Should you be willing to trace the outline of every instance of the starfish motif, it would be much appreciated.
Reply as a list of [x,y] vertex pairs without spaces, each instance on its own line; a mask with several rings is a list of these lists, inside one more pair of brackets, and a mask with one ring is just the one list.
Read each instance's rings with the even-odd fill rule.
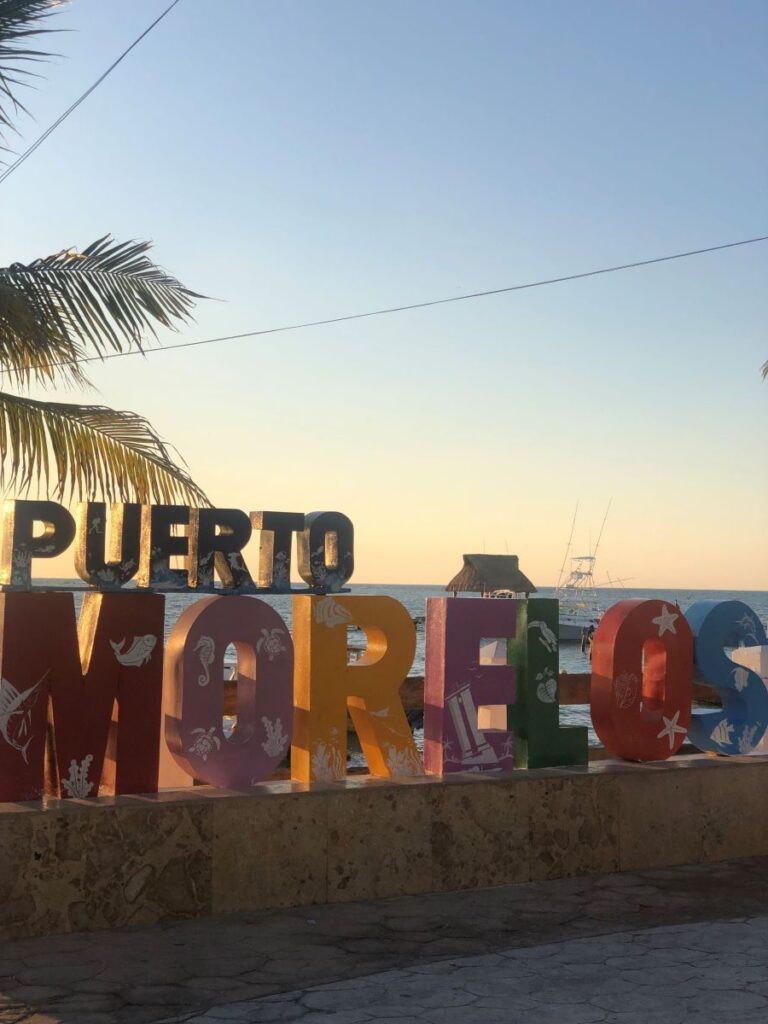
[[677,733],[684,734],[688,731],[677,723],[680,715],[680,709],[670,718],[662,715],[664,726],[656,738],[661,739],[666,736],[669,741],[669,749],[672,750],[675,744],[675,736]]
[[674,624],[679,615],[674,613],[664,604],[660,615],[652,619],[651,622],[659,627],[658,637],[662,637],[666,632],[670,632],[676,635],[676,628]]

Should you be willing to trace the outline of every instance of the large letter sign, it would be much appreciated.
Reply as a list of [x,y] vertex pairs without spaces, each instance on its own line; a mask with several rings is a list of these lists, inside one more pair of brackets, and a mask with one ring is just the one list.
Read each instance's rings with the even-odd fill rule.
[[699,749],[724,754],[747,754],[759,743],[768,726],[768,691],[759,674],[730,660],[725,649],[747,646],[761,646],[767,643],[764,627],[750,607],[741,601],[704,600],[694,603],[686,612],[695,640],[695,663],[704,683],[714,688],[722,701],[722,708],[693,711],[689,738]]
[[425,769],[434,775],[471,770],[480,771],[513,768],[513,734],[506,729],[480,728],[477,714],[480,707],[511,706],[515,700],[516,669],[509,665],[489,665],[480,663],[480,641],[485,638],[514,638],[517,630],[517,601],[468,598],[429,598],[427,602],[424,731]]
[[509,727],[515,731],[515,767],[528,769],[566,765],[587,764],[588,755],[588,730],[582,726],[560,727],[558,692],[559,671],[558,642],[559,616],[557,599],[532,599],[517,602],[517,636],[508,642],[508,660],[517,668],[517,694],[515,707],[509,709]]
[[[175,760],[190,776],[220,787],[233,788],[257,784],[275,770],[287,752],[291,735],[293,705],[292,696],[293,643],[282,619],[274,609],[257,598],[232,596],[202,599],[182,613],[169,637],[165,659],[165,686],[164,701],[166,742]],[[224,702],[224,652],[231,643],[237,651],[237,724],[229,739],[223,734],[222,721]]]
[[593,726],[598,736],[611,752],[628,760],[649,761],[666,759],[677,751],[684,740],[690,721],[692,686],[693,640],[688,623],[680,610],[660,600],[625,600],[614,605],[603,615],[593,640],[592,655],[591,708]]
[[[163,596],[134,593],[88,594],[85,598],[78,628],[72,593],[0,593],[0,801],[40,799],[47,787],[62,797],[96,796],[101,792],[143,793],[157,791],[162,680]],[[45,760],[49,702],[55,734],[55,763],[49,766],[54,777],[46,788]]]
[[[295,597],[292,605],[296,654],[294,739],[291,753],[292,777],[298,781],[337,782],[345,777],[347,762],[347,713],[348,709],[372,776],[393,777],[422,774],[422,766],[398,692],[413,661],[416,640],[414,624],[405,608],[391,597]],[[365,633],[368,648],[355,664],[348,665],[347,627],[354,624]]]

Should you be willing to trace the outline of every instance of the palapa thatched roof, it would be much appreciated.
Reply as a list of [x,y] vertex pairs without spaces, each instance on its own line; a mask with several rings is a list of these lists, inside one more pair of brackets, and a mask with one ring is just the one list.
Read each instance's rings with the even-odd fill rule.
[[470,592],[487,593],[498,590],[508,590],[518,593],[536,593],[536,586],[520,571],[518,555],[463,554],[464,565],[461,570],[447,585],[445,590],[455,592]]

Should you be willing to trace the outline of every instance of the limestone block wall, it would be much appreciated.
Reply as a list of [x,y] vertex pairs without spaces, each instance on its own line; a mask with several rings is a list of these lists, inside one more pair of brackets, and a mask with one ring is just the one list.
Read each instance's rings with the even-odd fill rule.
[[362,776],[332,786],[271,782],[241,794],[205,787],[153,795],[0,806],[0,939],[122,926],[217,913],[490,886],[584,874],[677,865],[768,854],[768,757],[716,758],[692,754],[649,766],[602,760],[581,768],[519,771],[495,778],[470,774],[412,780],[398,784]]

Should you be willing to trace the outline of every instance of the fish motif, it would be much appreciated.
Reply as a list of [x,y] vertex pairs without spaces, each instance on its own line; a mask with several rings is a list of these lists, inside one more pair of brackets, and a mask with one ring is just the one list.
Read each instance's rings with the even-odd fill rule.
[[726,746],[732,744],[732,736],[735,726],[729,723],[726,718],[720,721],[711,734],[710,739],[719,745]]
[[4,678],[0,687],[0,734],[9,745],[20,752],[25,762],[28,763],[27,751],[32,739],[31,725],[32,721],[32,709],[39,696],[39,687],[48,675],[47,671],[37,684],[23,691],[19,691]]
[[118,662],[125,666],[139,667],[149,661],[157,643],[157,637],[152,634],[140,636],[135,636],[128,648],[123,649],[127,639],[123,638],[120,642],[109,641]]
[[212,637],[204,635],[200,636],[194,648],[194,652],[198,654],[203,673],[199,675],[197,681],[199,686],[204,687],[208,685],[210,681],[210,668],[213,663],[215,656],[215,644]]

